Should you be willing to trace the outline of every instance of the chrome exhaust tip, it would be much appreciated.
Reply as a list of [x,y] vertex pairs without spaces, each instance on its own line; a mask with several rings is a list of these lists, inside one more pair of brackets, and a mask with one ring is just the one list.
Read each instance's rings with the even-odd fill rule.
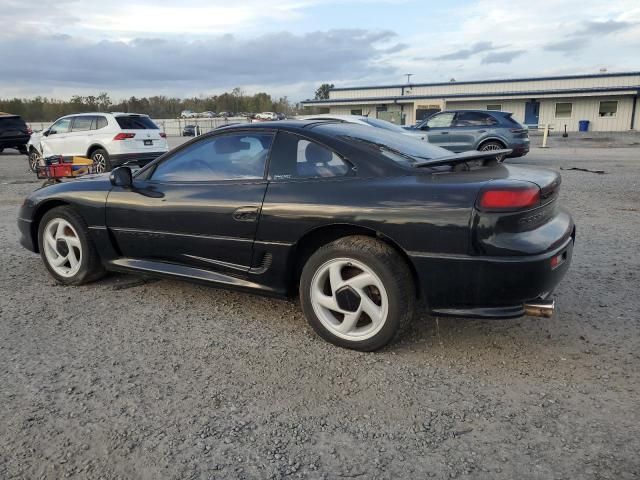
[[527,303],[523,305],[524,311],[527,316],[547,318],[551,318],[553,315],[555,307],[555,301],[551,300],[549,301],[543,300],[533,303]]

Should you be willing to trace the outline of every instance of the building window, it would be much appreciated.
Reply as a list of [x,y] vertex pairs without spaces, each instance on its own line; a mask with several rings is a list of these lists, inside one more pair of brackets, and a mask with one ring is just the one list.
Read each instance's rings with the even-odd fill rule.
[[352,109],[351,111],[351,115],[356,115],[361,116],[362,114],[362,109]]
[[572,115],[572,103],[556,103],[555,108],[555,118],[570,118]]
[[500,104],[488,104],[486,108],[488,110],[501,111],[502,109],[502,105]]
[[617,111],[618,101],[601,101],[599,108],[599,117],[616,117]]

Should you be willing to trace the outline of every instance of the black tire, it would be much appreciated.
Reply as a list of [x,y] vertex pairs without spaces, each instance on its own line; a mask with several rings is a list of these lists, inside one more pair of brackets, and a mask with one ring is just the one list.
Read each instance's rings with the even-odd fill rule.
[[21,154],[28,155],[27,145],[21,145],[17,147],[18,152]]
[[91,153],[91,159],[94,163],[95,168],[97,173],[101,173],[111,171],[112,167],[110,162],[109,155],[107,151],[103,149],[97,149]]
[[37,166],[41,157],[40,155],[35,148],[32,148],[29,154],[28,161],[30,170],[35,173],[37,170]]
[[0,147],[0,153],[3,153],[4,149],[3,147]]
[[[307,321],[317,334],[329,342],[341,347],[362,351],[373,351],[381,348],[396,339],[409,324],[414,315],[416,301],[415,288],[411,273],[405,261],[395,250],[385,243],[374,238],[363,236],[349,236],[337,240],[321,247],[309,258],[303,268],[300,283],[300,302]],[[352,259],[363,264],[377,275],[385,289],[388,299],[388,312],[381,329],[374,335],[366,339],[354,341],[337,336],[324,325],[315,312],[311,299],[312,283],[317,271],[332,260],[342,258]]]
[[[482,144],[479,149],[481,151],[486,151],[506,149],[505,145],[498,141],[489,141]],[[506,157],[503,153],[494,157],[497,162],[502,162]]]
[[[98,255],[89,234],[89,230],[83,218],[70,206],[62,206],[51,209],[43,216],[38,226],[38,245],[41,256],[46,267],[49,271],[56,281],[64,285],[80,285],[94,281],[102,277],[106,273],[101,263]],[[44,238],[44,231],[46,227],[51,221],[57,219],[63,219],[70,223],[77,234],[81,248],[81,252],[80,267],[76,274],[70,277],[65,277],[58,274],[50,264],[45,252]]]

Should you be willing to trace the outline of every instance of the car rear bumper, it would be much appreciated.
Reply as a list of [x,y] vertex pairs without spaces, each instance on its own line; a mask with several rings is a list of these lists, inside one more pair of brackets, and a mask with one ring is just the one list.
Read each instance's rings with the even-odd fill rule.
[[23,135],[25,136],[6,137],[0,138],[0,148],[11,148],[26,145],[30,139],[30,135]]
[[527,142],[526,143],[518,144],[513,144],[508,148],[512,148],[512,153],[508,156],[509,158],[520,157],[526,155],[530,150],[530,144],[531,143]]
[[[484,256],[438,256],[419,254],[409,254],[418,274],[422,292],[431,312],[436,315],[478,318],[512,318],[524,315],[523,304],[548,297],[567,272],[571,261],[576,229],[559,247],[539,255],[494,257]],[[552,267],[551,259],[559,256],[562,260],[556,267]]]
[[149,163],[165,153],[167,153],[163,151],[158,152],[142,152],[136,153],[114,154],[109,156],[110,164],[114,167],[122,165],[128,162],[134,162],[142,166],[143,166]]

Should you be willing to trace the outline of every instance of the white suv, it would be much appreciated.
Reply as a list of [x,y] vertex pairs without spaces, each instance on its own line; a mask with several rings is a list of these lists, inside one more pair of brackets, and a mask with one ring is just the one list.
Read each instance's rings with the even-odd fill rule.
[[143,165],[153,160],[168,151],[166,136],[147,115],[127,113],[84,113],[65,116],[55,121],[49,128],[38,135],[33,134],[28,145],[30,166],[34,171],[40,158],[55,155],[66,157],[80,156],[92,159],[98,172],[108,171],[117,166],[130,161]]

